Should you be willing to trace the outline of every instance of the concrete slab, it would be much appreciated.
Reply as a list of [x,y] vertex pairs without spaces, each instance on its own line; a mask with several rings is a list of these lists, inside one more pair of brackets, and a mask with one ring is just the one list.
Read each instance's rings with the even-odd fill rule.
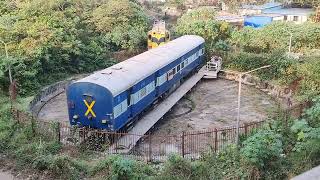
[[291,179],[292,180],[320,180],[320,166],[318,166],[306,172]]

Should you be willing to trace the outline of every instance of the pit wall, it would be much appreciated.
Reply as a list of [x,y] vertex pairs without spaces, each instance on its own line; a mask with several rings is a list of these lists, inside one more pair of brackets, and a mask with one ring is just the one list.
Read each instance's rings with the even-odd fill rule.
[[[257,89],[258,89],[266,93],[274,99],[279,105],[283,110],[289,110],[293,116],[294,117],[299,117],[303,114],[303,109],[310,106],[310,103],[306,102],[298,102],[294,101],[293,94],[294,96],[294,90],[287,86],[274,85],[269,81],[262,80],[259,78],[255,76],[253,76],[249,74],[244,74],[242,77],[242,84],[253,86]],[[238,82],[239,80],[239,73],[241,72],[226,70],[224,70],[220,72],[219,77],[225,79]]]
[[[264,81],[256,77],[249,74],[245,74],[242,79],[242,83],[248,85],[253,86],[258,89],[266,93],[272,97],[281,105],[283,109],[290,109],[292,113],[295,117],[299,117],[302,113],[304,108],[309,106],[309,103],[306,102],[302,103],[297,102],[293,102],[293,92],[290,88],[283,86],[275,85],[268,81]],[[67,86],[73,82],[79,79],[88,76],[85,74],[69,78],[69,79],[55,83],[42,89],[39,93],[35,95],[34,99],[30,102],[29,106],[29,110],[33,116],[37,117],[39,112],[46,103],[55,97],[64,92]],[[224,70],[219,73],[219,78],[221,78],[238,82],[239,76],[239,72],[227,70]]]
[[44,88],[34,96],[34,99],[30,102],[29,106],[29,110],[31,114],[35,117],[38,117],[38,115],[44,105],[52,99],[64,92],[68,85],[77,80],[86,76],[88,75],[79,75],[74,77],[69,78],[66,80],[57,82]]

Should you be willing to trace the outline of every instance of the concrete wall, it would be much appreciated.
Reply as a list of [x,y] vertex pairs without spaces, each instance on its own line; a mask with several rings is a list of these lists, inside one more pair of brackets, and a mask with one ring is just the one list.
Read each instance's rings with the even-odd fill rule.
[[30,102],[29,106],[29,110],[32,114],[32,115],[37,117],[39,112],[46,103],[58,95],[64,92],[68,85],[77,80],[81,78],[83,78],[87,76],[87,74],[82,74],[84,75],[78,75],[76,76],[63,81],[58,82],[48,86],[42,89],[35,95],[33,100]]
[[[242,81],[243,84],[254,86],[258,89],[266,93],[275,99],[282,107],[282,109],[292,109],[293,111],[292,115],[296,117],[300,116],[302,112],[303,108],[307,106],[307,103],[294,102],[293,98],[294,92],[289,88],[285,86],[276,85],[268,81],[264,81],[256,77],[249,74],[247,74],[243,76]],[[228,71],[222,71],[219,75],[220,78],[222,78],[235,81],[239,81],[239,72],[234,71],[230,71],[226,70]]]

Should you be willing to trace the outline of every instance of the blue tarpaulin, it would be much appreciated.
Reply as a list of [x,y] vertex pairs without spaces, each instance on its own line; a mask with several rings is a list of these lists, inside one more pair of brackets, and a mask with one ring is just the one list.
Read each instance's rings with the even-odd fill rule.
[[262,27],[266,25],[271,23],[272,21],[272,17],[262,16],[248,16],[250,17],[245,17],[244,22],[244,26],[250,26],[256,28]]

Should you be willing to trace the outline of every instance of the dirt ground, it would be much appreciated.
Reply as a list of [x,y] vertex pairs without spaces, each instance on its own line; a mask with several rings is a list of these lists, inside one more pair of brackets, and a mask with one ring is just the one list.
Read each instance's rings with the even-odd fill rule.
[[[236,125],[237,107],[238,83],[231,81],[220,79],[217,80],[203,80],[184,98],[179,101],[178,104],[173,107],[172,111],[167,114],[162,121],[159,122],[153,133],[156,134],[171,134],[178,133],[183,131],[200,130],[215,128],[219,128],[227,126]],[[261,91],[249,86],[242,86],[242,91],[240,115],[241,123],[245,123],[264,120],[275,108],[276,104],[271,97]]]
[[[189,93],[175,105],[172,109],[154,128],[151,133],[152,143],[152,155],[161,159],[161,156],[181,152],[181,146],[182,142],[181,135],[183,131],[192,134],[191,132],[195,132],[196,136],[192,136],[188,135],[185,139],[185,153],[190,154],[197,153],[203,151],[207,151],[208,144],[213,140],[212,133],[203,133],[197,134],[200,132],[206,132],[207,129],[222,128],[228,126],[236,126],[237,108],[238,83],[236,82],[220,79],[216,80],[203,80]],[[263,92],[254,88],[254,87],[244,85],[242,88],[242,92],[240,118],[240,124],[264,120],[276,109],[277,103],[269,96]],[[134,154],[143,154],[146,156],[149,152],[149,137],[141,141],[134,149]],[[217,136],[222,137],[222,135],[220,131]],[[223,145],[223,143],[219,142],[218,146]],[[235,135],[230,132],[229,136]]]

